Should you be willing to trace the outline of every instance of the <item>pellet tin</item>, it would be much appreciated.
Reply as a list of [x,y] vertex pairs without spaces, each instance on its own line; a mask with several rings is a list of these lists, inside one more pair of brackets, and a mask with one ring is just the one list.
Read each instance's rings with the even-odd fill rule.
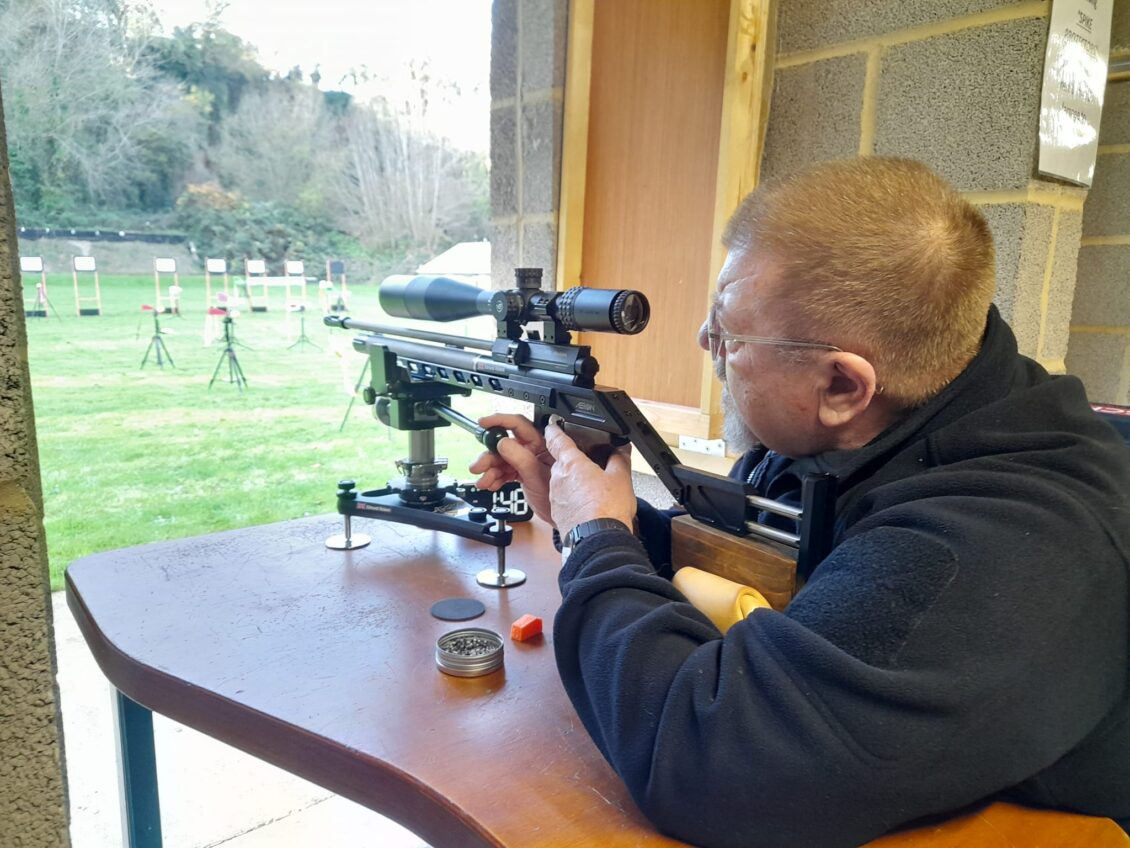
[[462,677],[475,677],[488,674],[503,665],[503,639],[498,633],[484,628],[462,628],[445,634],[437,640],[435,652],[436,664],[441,671],[450,675]]

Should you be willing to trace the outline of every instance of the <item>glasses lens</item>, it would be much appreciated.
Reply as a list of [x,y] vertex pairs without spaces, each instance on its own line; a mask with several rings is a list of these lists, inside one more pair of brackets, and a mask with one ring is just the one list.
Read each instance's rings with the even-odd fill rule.
[[720,353],[721,341],[718,334],[719,333],[716,314],[716,306],[712,303],[708,312],[707,327],[708,343],[710,352],[712,359],[717,359]]

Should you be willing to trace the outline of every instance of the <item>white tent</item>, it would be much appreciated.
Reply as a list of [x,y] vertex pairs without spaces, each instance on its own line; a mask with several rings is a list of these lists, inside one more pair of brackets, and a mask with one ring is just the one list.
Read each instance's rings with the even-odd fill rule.
[[490,271],[491,267],[491,245],[488,241],[458,243],[442,253],[417,267],[416,274],[438,275],[452,277],[487,289],[491,287]]

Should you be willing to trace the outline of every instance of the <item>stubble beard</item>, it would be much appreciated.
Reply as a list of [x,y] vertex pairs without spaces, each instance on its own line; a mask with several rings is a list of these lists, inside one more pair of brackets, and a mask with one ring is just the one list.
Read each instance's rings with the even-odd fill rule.
[[720,357],[715,363],[715,372],[723,386],[722,397],[723,422],[722,433],[728,452],[745,453],[758,447],[760,443],[746,425],[741,415],[736,402],[727,385],[724,362]]

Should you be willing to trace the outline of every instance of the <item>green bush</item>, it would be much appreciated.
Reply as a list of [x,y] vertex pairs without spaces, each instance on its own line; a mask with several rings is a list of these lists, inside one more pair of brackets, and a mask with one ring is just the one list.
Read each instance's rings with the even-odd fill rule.
[[288,207],[269,202],[247,201],[237,193],[225,190],[214,184],[190,185],[177,202],[176,224],[192,242],[199,257],[220,258],[236,263],[244,258],[261,258],[274,265],[287,259],[305,261],[315,268],[329,257],[353,257],[363,253],[356,240],[317,219]]

